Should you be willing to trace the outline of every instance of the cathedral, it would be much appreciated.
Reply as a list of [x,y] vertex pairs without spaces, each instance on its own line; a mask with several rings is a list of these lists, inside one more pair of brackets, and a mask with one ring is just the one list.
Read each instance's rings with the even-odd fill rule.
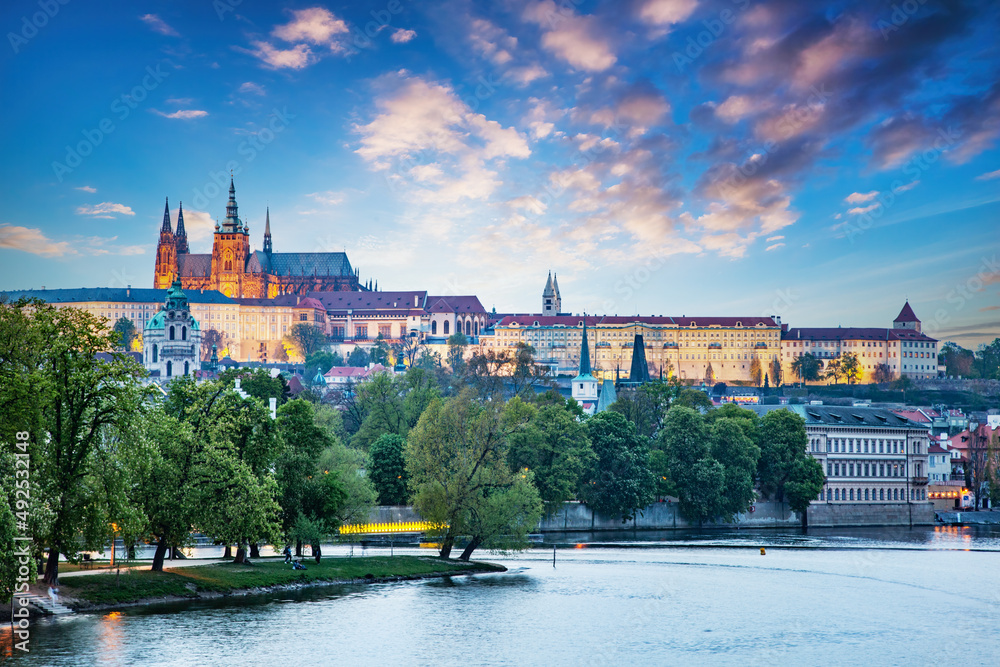
[[225,220],[221,225],[216,223],[211,254],[190,254],[181,206],[178,211],[176,232],[172,231],[168,201],[166,206],[157,249],[153,288],[168,289],[177,280],[184,290],[217,290],[232,298],[272,298],[286,294],[307,294],[311,292],[350,291],[366,291],[344,252],[309,253],[273,253],[269,216],[267,211],[262,251],[250,250],[249,227],[239,219],[234,186],[231,180]]

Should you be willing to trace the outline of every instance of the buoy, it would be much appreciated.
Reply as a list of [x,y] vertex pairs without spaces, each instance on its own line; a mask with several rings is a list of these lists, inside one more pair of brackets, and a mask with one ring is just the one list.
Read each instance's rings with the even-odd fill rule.
[[760,549],[760,555],[766,555],[765,549],[766,548],[762,547]]

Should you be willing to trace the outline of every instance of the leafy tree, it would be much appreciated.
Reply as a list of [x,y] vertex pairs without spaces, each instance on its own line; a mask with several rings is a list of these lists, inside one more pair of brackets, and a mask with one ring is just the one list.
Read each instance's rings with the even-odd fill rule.
[[[516,420],[504,418],[503,405],[499,401],[478,402],[469,389],[456,396],[446,400],[434,399],[424,412],[415,428],[409,434],[405,455],[415,507],[425,519],[440,526],[441,557],[448,558],[458,535],[470,535],[470,547],[489,546],[503,535],[502,548],[516,548],[524,544],[536,510],[540,513],[542,504],[535,491],[536,504],[530,501],[531,491],[525,488],[520,476],[512,473],[507,463],[508,439],[511,430],[520,425]],[[471,553],[468,547],[462,555],[467,559]]]
[[324,404],[319,404],[314,407],[314,420],[317,426],[332,440],[344,440],[346,436],[342,415],[340,410],[332,406]]
[[806,353],[794,358],[791,364],[792,372],[803,382],[813,382],[820,380],[820,373],[822,366],[821,362],[816,356],[811,353]]
[[370,363],[374,363],[386,366],[390,366],[390,354],[391,350],[389,345],[380,332],[376,338],[372,347],[369,353],[370,359]]
[[624,522],[633,518],[637,512],[648,506],[654,500],[655,482],[648,466],[649,453],[647,439],[637,433],[635,426],[619,413],[610,410],[597,414],[587,420],[586,427],[596,458],[585,477],[580,494],[581,499],[595,511],[610,516],[620,516]]
[[212,349],[214,345],[220,358],[224,356],[226,345],[226,334],[213,328],[207,328],[202,330],[201,345],[201,361],[207,361],[211,359]]
[[711,363],[709,362],[706,368],[704,379],[704,383],[707,385],[712,385],[715,380],[715,373]]
[[423,348],[417,358],[416,365],[420,368],[431,371],[439,369],[442,367],[442,362],[440,353],[432,351]]
[[970,350],[966,349],[951,341],[946,341],[941,348],[938,361],[946,366],[946,375],[950,377],[963,377],[967,378],[977,376],[975,365],[975,354]]
[[403,377],[403,381],[405,396],[403,400],[403,408],[408,429],[415,426],[423,412],[433,399],[441,395],[436,376],[431,372],[422,368],[409,368]]
[[[819,493],[818,487],[814,496],[807,495],[813,490],[817,467],[822,477],[822,470],[817,462],[807,453],[807,438],[804,419],[787,409],[769,411],[761,420],[759,441],[761,452],[758,468],[759,489],[764,497],[789,502],[794,498],[799,507],[806,507]],[[801,501],[807,496],[804,506]]]
[[317,467],[318,474],[336,474],[340,486],[344,493],[344,500],[337,508],[337,512],[326,519],[332,530],[341,525],[346,524],[366,522],[377,499],[377,493],[371,479],[364,473],[369,467],[368,458],[364,452],[347,446],[336,440],[321,453]]
[[299,322],[292,325],[287,336],[287,341],[297,356],[303,359],[327,346],[328,342],[324,329],[317,325],[303,322]]
[[659,445],[665,456],[668,476],[679,499],[681,513],[690,520],[701,522],[721,515],[724,509],[725,468],[711,457],[708,433],[703,416],[695,409],[675,405],[668,411],[663,429],[660,434]]
[[774,383],[775,388],[781,386],[782,382],[782,370],[780,360],[776,358],[771,360],[769,367],[769,373]]
[[877,384],[886,384],[892,381],[894,377],[894,374],[888,365],[889,364],[882,363],[876,365],[873,375],[873,381]]
[[241,389],[249,395],[261,400],[265,405],[269,405],[269,398],[276,398],[279,407],[290,399],[289,385],[282,375],[272,376],[268,370],[261,368],[248,369],[244,368],[231,368],[220,373],[218,380],[228,387],[235,386],[235,380],[240,379]]
[[671,408],[675,406],[681,407],[685,407],[697,410],[708,410],[712,409],[713,405],[712,401],[705,392],[695,389],[686,388],[680,390],[677,396],[671,404]]
[[362,417],[360,428],[351,441],[353,446],[365,450],[380,436],[387,433],[405,436],[409,428],[404,398],[404,394],[406,390],[405,381],[402,377],[395,377],[386,372],[379,372],[366,381],[359,383],[356,388],[357,398]]
[[722,514],[727,518],[748,510],[755,500],[754,479],[761,450],[746,431],[749,420],[724,417],[715,420],[709,428],[709,449],[712,457],[722,465],[724,472],[724,481],[722,495]]
[[315,494],[311,480],[315,473],[320,454],[332,444],[332,438],[316,421],[316,412],[313,405],[299,398],[286,403],[279,408],[276,423],[284,445],[275,465],[275,475],[279,489],[279,503],[281,507],[281,526],[285,535],[291,535],[300,518],[308,511],[316,509]]
[[658,401],[655,396],[648,392],[642,390],[645,384],[638,388],[621,390],[617,395],[616,401],[608,409],[622,414],[635,426],[638,433],[645,437],[652,437],[659,428],[665,412],[665,406]]
[[137,338],[138,333],[134,324],[130,319],[122,316],[115,323],[112,330],[118,335],[118,349],[126,352],[131,350],[133,342]]
[[1000,336],[988,344],[981,344],[978,348],[975,354],[975,362],[974,366],[977,373],[978,377],[985,379],[1000,379]]
[[382,505],[405,505],[409,497],[407,489],[408,477],[405,467],[404,452],[406,441],[402,436],[395,434],[382,434],[372,445],[369,451],[370,465],[369,475],[378,495],[378,502]]
[[762,381],[762,375],[763,373],[761,363],[758,357],[755,355],[751,362],[749,373],[750,373],[750,378],[753,386],[760,386]]
[[275,362],[288,362],[289,358],[284,344],[280,341],[276,341],[271,344],[270,359]]
[[365,350],[358,346],[355,347],[348,356],[346,365],[350,367],[367,367],[371,360],[370,356]]
[[510,434],[508,460],[512,472],[517,473],[530,469],[540,496],[550,512],[567,500],[573,499],[580,485],[582,475],[592,467],[596,458],[585,428],[565,406],[553,403],[536,407],[516,397],[507,403],[504,418],[518,424]]
[[818,497],[825,481],[825,477],[822,466],[817,460],[807,455],[795,459],[787,481],[784,488],[784,496],[789,504],[790,509],[801,514],[805,523],[805,515],[810,503]]
[[840,366],[844,376],[849,384],[853,384],[861,379],[863,372],[862,366],[856,353],[847,353],[841,356]]
[[844,376],[844,372],[841,359],[838,357],[828,361],[824,375],[825,379],[833,379],[835,384],[837,384],[840,378]]
[[309,354],[305,359],[306,378],[315,376],[317,372],[321,374],[327,373],[334,365],[335,358],[333,353],[326,349],[322,349]]
[[402,336],[400,341],[394,347],[394,354],[398,360],[405,360],[406,365],[411,368],[415,366],[419,354],[424,351],[424,344],[417,332],[412,332],[408,335]]
[[5,602],[11,598],[17,584],[18,557],[15,539],[18,535],[16,520],[14,512],[16,501],[14,494],[16,479],[15,458],[10,452],[0,450],[0,469],[3,473],[0,477],[0,542],[0,601]]
[[465,352],[469,343],[468,338],[462,332],[456,332],[447,339],[448,350],[447,357],[447,361],[453,372],[457,374],[463,372],[465,365]]
[[547,381],[550,375],[548,367],[535,362],[535,349],[530,345],[520,341],[516,346],[513,354],[510,381],[513,396],[527,396],[534,395],[536,386]]

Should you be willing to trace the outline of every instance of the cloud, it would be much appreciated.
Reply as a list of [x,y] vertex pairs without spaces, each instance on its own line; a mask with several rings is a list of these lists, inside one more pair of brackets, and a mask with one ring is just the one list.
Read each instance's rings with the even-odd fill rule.
[[0,223],[0,248],[12,249],[47,257],[57,257],[76,254],[78,253],[69,242],[55,242],[48,238],[37,228],[28,228],[4,223]]
[[1000,310],[1000,305],[991,305],[993,306],[988,306],[980,308],[979,311],[982,312],[992,311],[996,310]]
[[867,193],[862,193],[856,192],[851,194],[845,198],[845,202],[852,204],[864,203],[873,199],[879,194],[880,191],[874,190]]
[[847,212],[850,215],[862,215],[872,211],[880,207],[881,205],[878,201],[865,207],[857,207],[849,209]]
[[769,98],[761,99],[745,95],[732,95],[714,109],[715,115],[725,122],[732,124],[748,116],[753,115],[771,106],[772,102]]
[[93,206],[81,206],[76,209],[77,215],[83,215],[111,217],[109,214],[119,214],[133,216],[135,215],[134,211],[129,207],[125,205],[111,202],[103,202]]
[[994,171],[985,173],[977,176],[975,180],[980,180],[984,181],[987,180],[991,180],[1000,178],[1000,169]]
[[773,236],[766,239],[767,242],[770,243],[775,241],[784,240],[786,236],[780,235],[776,236]]
[[390,39],[394,44],[407,43],[416,37],[418,35],[414,30],[398,28],[391,34]]
[[895,193],[905,192],[910,190],[914,188],[922,182],[919,180],[915,180],[907,184],[900,186],[894,189]]
[[92,194],[97,192],[97,189],[91,186],[82,186],[74,188],[74,189]]
[[[207,212],[184,208],[185,228],[189,241],[193,243],[213,238],[216,223],[214,218]],[[176,220],[178,210],[174,209],[171,214],[173,219]]]
[[171,113],[167,113],[153,109],[153,112],[166,118],[188,120],[204,117],[209,115],[207,111],[201,110],[181,110]]
[[524,66],[517,67],[513,67],[507,70],[505,75],[519,84],[523,86],[531,83],[536,80],[550,76],[549,72],[540,65],[536,63],[532,63]]
[[518,46],[518,40],[502,28],[485,19],[476,18],[471,20],[468,29],[468,37],[474,50],[481,56],[498,65],[504,65],[513,60],[513,54]]
[[306,42],[319,46],[328,46],[335,51],[341,49],[335,39],[339,35],[347,34],[349,29],[346,23],[324,8],[319,7],[300,10],[292,10],[293,20],[287,24],[275,27],[272,31],[272,35],[289,43]]
[[505,204],[515,210],[527,210],[536,214],[541,214],[545,212],[547,208],[546,204],[535,197],[530,195],[523,195],[507,201]]
[[272,69],[301,69],[316,61],[309,47],[304,44],[299,44],[290,49],[280,49],[267,42],[257,40],[250,42],[255,49],[245,49],[237,47],[237,50],[249,54],[259,59],[268,67]]
[[601,25],[594,16],[583,16],[575,14],[568,6],[558,6],[551,0],[544,0],[527,6],[522,17],[527,21],[539,25],[543,31],[541,43],[544,48],[577,69],[592,72],[604,71],[612,66],[618,61],[612,49],[610,39],[603,35]]
[[775,250],[786,246],[785,245],[784,243],[775,243],[777,244],[770,245],[765,248],[765,252],[767,252]]
[[145,14],[145,15],[138,17],[154,31],[167,36],[180,37],[179,33],[163,21],[161,18],[154,14]]
[[650,24],[657,26],[671,25],[683,22],[691,15],[698,5],[697,0],[646,0],[640,4],[638,14],[640,19]]
[[329,191],[310,193],[305,196],[309,197],[318,202],[330,206],[340,205],[345,199],[343,192],[336,192],[327,190]]
[[266,92],[262,86],[249,81],[242,83],[237,92],[264,96]]
[[194,102],[193,98],[168,98],[166,101],[167,104],[176,105],[189,105]]
[[[486,166],[489,162],[511,158],[526,158],[531,153],[525,137],[512,127],[504,127],[498,123],[472,111],[447,84],[430,81],[402,72],[382,78],[378,85],[387,89],[375,101],[378,114],[367,124],[354,126],[354,131],[362,137],[356,152],[377,171],[388,171],[395,161],[397,168],[389,175],[390,183],[403,185],[405,181],[432,182],[434,188],[422,187],[415,194],[425,201],[452,202],[465,198],[474,199],[487,198],[500,184],[496,172]],[[436,168],[459,174],[450,178],[437,178],[437,173],[414,168],[430,162],[436,163]]]

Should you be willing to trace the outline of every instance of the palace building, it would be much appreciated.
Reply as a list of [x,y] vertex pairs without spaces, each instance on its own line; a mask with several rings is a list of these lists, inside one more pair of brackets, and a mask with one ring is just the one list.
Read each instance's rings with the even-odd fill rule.
[[269,214],[267,210],[262,251],[250,250],[249,227],[239,218],[234,183],[231,179],[225,222],[215,227],[211,254],[190,254],[184,222],[182,205],[178,210],[176,232],[172,230],[168,202],[165,209],[156,256],[154,288],[167,289],[178,279],[185,290],[216,290],[232,298],[271,298],[288,294],[305,295],[311,292],[365,291],[360,284],[357,271],[352,268],[345,252],[302,253],[273,253]]

